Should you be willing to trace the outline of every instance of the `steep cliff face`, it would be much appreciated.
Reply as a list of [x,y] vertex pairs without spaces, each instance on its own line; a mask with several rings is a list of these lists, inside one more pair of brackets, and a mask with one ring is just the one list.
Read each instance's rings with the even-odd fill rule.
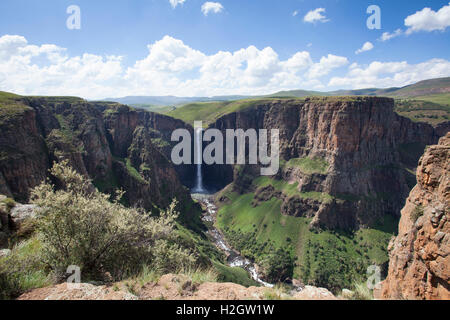
[[24,199],[29,187],[37,185],[45,178],[49,160],[48,160],[46,144],[37,127],[36,114],[33,109],[19,103],[15,109],[6,111],[0,115],[0,125],[1,129],[0,140],[0,173],[0,194],[4,194],[10,197],[14,195],[20,200]]
[[[28,199],[30,189],[39,184],[48,176],[48,170],[54,161],[65,159],[79,172],[91,178],[96,186],[102,191],[108,192],[118,188],[124,189],[126,199],[130,205],[140,205],[147,209],[167,206],[175,197],[184,205],[190,201],[187,189],[182,185],[174,168],[170,161],[170,134],[172,129],[186,126],[180,121],[142,111],[137,111],[125,106],[106,103],[91,103],[75,98],[31,98],[19,97],[7,102],[8,108],[2,105],[0,111],[0,192],[24,202]],[[189,168],[179,168],[180,172],[188,172]]]
[[450,299],[450,148],[450,132],[445,137],[441,138],[439,144],[429,147],[420,161],[417,171],[417,185],[411,192],[402,211],[398,236],[390,243],[390,257],[389,274],[382,287],[382,297],[393,299]]
[[[138,127],[145,128],[145,132],[147,139],[151,141],[152,146],[165,156],[169,160],[171,157],[172,147],[178,142],[171,142],[171,136],[174,130],[179,129],[187,129],[193,136],[193,128],[182,121],[164,115],[132,109],[126,106],[117,106],[113,108],[105,109],[104,113],[105,125],[108,131],[114,149],[113,152],[117,156],[125,158],[127,155],[129,146],[133,144],[133,140],[136,139],[135,132]],[[184,165],[175,166],[175,169],[181,181],[185,186],[192,187],[192,182],[194,181],[195,167],[188,164]]]
[[[301,193],[318,192],[326,196],[320,205],[293,197],[285,197],[283,207],[287,208],[286,213],[298,216],[314,216],[313,225],[328,228],[354,229],[363,226],[373,225],[385,214],[398,215],[408,194],[414,183],[412,175],[407,169],[413,168],[426,145],[436,143],[438,137],[430,125],[413,122],[394,113],[394,103],[393,99],[372,97],[344,98],[314,98],[303,100],[283,100],[270,102],[224,116],[210,126],[219,129],[280,129],[280,151],[283,165],[279,173],[275,178],[291,184],[298,184],[297,191]],[[211,178],[224,173],[224,169],[220,166],[216,167],[208,168]],[[311,206],[311,210],[304,209]]]

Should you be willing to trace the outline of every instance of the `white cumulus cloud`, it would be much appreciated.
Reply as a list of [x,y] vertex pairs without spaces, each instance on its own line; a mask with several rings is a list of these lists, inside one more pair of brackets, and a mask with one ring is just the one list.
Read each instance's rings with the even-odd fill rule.
[[328,85],[334,87],[359,89],[363,88],[384,87],[399,87],[414,83],[419,81],[433,78],[446,77],[450,76],[450,61],[443,59],[433,59],[417,64],[409,64],[405,61],[399,62],[385,62],[375,61],[366,66],[361,66],[357,64],[352,64],[346,76],[342,77],[334,77],[330,80]]
[[326,12],[326,9],[324,8],[317,8],[317,9],[309,11],[304,17],[304,22],[313,23],[320,22],[324,23],[329,21],[324,14],[321,14]]
[[450,26],[450,2],[449,4],[440,8],[437,12],[427,7],[419,11],[412,15],[408,16],[405,20],[405,26],[408,27],[406,33],[410,34],[414,32],[424,31],[428,31],[428,32],[437,30],[441,31],[445,31],[446,28]]
[[[196,96],[231,95],[237,94],[248,95],[257,95],[292,89],[326,89],[323,83],[328,82],[330,86],[359,88],[366,87],[399,86],[429,78],[450,76],[450,62],[443,59],[433,59],[422,63],[411,65],[406,62],[382,62],[376,61],[366,66],[350,63],[346,57],[329,54],[317,60],[313,59],[308,51],[300,51],[282,59],[272,47],[258,48],[252,45],[235,51],[220,51],[208,54],[192,48],[181,40],[167,36],[149,45],[147,55],[125,67],[122,56],[104,55],[89,53],[71,56],[66,49],[53,44],[30,44],[24,36],[12,35],[0,36],[0,90],[27,95],[70,95],[93,99],[134,95],[163,95]],[[348,70],[344,69],[342,74],[339,69],[348,65]]]
[[206,54],[189,46],[179,39],[167,36],[149,45],[147,55],[128,66],[124,66],[122,57],[87,53],[77,56],[70,56],[65,49],[53,44],[33,45],[22,36],[7,35],[0,37],[0,90],[29,95],[72,95],[93,99],[131,95],[159,95],[204,96],[236,94],[255,95],[300,88],[313,89],[323,88],[322,78],[337,68],[348,63],[347,58],[330,54],[315,62],[307,51],[296,52],[285,59],[281,59],[276,51],[270,47],[260,49],[252,45],[235,51],[221,51],[211,54]]
[[114,89],[117,85],[123,70],[121,65],[122,57],[118,56],[102,56],[86,53],[80,56],[69,57],[65,49],[52,44],[32,45],[22,36],[10,35],[0,36],[0,90],[9,91],[25,94],[41,94],[56,95],[67,94],[88,97],[95,91],[102,96],[114,93]]
[[350,63],[346,57],[337,56],[332,54],[327,54],[329,56],[321,58],[320,62],[313,64],[309,70],[307,74],[310,79],[319,78],[323,76],[327,75],[333,70],[344,66]]
[[206,2],[202,5],[201,9],[202,13],[206,16],[211,12],[216,13],[220,13],[224,8],[222,4],[218,2]]
[[362,47],[355,52],[356,54],[360,54],[360,53],[372,50],[374,47],[374,45],[370,42],[365,42]]
[[176,8],[178,5],[182,5],[186,0],[169,0],[170,4],[171,4],[172,8]]

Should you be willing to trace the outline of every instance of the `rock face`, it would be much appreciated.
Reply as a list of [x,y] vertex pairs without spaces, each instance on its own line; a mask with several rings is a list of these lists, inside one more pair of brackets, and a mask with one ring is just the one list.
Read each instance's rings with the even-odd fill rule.
[[[408,119],[398,116],[394,111],[394,101],[388,98],[368,97],[334,97],[332,98],[308,98],[304,100],[290,100],[268,101],[222,117],[210,126],[219,130],[234,129],[280,129],[280,151],[282,160],[299,159],[318,159],[329,166],[322,172],[305,170],[301,168],[283,167],[276,177],[291,184],[298,183],[298,191],[303,193],[318,192],[331,196],[319,204],[312,201],[304,201],[295,197],[283,199],[286,213],[297,216],[316,214],[312,226],[327,228],[356,229],[362,226],[372,226],[385,214],[398,216],[405,200],[414,184],[414,176],[406,170],[414,168],[426,145],[437,143],[438,136],[432,126],[422,123],[414,123]],[[211,166],[205,169],[207,178],[218,180],[232,169],[228,166]],[[229,172],[226,183],[230,182]],[[237,185],[237,178],[232,176]],[[246,183],[248,179],[240,179]]]
[[429,147],[421,159],[417,171],[417,185],[411,192],[402,211],[398,236],[390,243],[390,255],[389,274],[382,287],[382,298],[393,299],[450,299],[450,132],[445,137],[441,138],[439,144]]
[[48,170],[55,161],[67,159],[72,167],[82,174],[91,178],[100,191],[108,192],[121,187],[125,192],[125,200],[131,205],[139,205],[147,209],[162,208],[170,204],[172,198],[177,198],[182,205],[186,205],[190,200],[188,190],[182,185],[179,176],[187,180],[194,174],[194,168],[182,167],[175,169],[170,160],[170,136],[173,129],[180,128],[192,129],[181,121],[152,113],[132,109],[126,106],[110,103],[92,103],[76,98],[30,98],[20,97],[14,101],[14,107],[0,110],[0,192],[25,204],[29,199],[30,189],[38,185],[48,177]]
[[193,283],[191,279],[183,275],[168,274],[161,277],[159,281],[155,283],[151,282],[133,290],[137,295],[130,294],[122,284],[115,284],[115,291],[113,287],[101,286],[96,286],[89,284],[79,284],[79,288],[70,288],[65,283],[51,287],[33,290],[22,295],[18,300],[262,300],[275,298],[284,299],[307,300],[338,300],[335,296],[326,289],[307,286],[300,292],[293,292],[289,294],[278,292],[275,290],[262,287],[251,287],[247,288],[237,284],[231,283],[226,283],[208,282],[200,284]]
[[60,301],[91,300],[137,300],[137,297],[130,293],[125,291],[116,291],[111,287],[101,286],[97,286],[90,284],[82,283],[69,287],[67,283],[63,283],[52,287],[37,289],[31,291],[18,298],[18,300],[41,300]]

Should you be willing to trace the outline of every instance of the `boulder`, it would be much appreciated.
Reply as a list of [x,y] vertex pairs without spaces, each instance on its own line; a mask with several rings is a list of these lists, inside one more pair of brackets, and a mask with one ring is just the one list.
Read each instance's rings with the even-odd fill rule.
[[300,292],[296,294],[293,298],[296,300],[337,300],[337,298],[328,290],[324,288],[320,288],[311,286],[305,286],[305,288]]
[[37,213],[37,206],[33,205],[25,205],[19,204],[12,208],[10,214],[10,215],[13,226],[16,229],[20,229],[20,226],[26,221],[30,219],[34,219],[36,217]]
[[0,250],[0,258],[8,256],[11,252],[11,250],[7,249],[2,249],[4,250]]
[[352,299],[352,298],[354,294],[354,292],[350,290],[346,289],[343,289],[341,295],[344,299]]

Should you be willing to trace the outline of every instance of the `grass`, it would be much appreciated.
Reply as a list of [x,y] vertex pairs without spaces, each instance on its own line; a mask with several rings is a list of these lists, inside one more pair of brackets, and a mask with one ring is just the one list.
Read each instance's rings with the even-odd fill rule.
[[5,126],[9,120],[17,116],[22,114],[28,110],[33,110],[28,106],[27,106],[23,98],[17,95],[5,92],[0,91],[0,125]]
[[355,283],[353,287],[354,287],[352,298],[352,300],[373,300],[373,291],[368,288],[366,283],[364,282],[362,283]]
[[263,298],[264,300],[273,301],[283,300],[283,297],[281,293],[276,290],[272,289],[266,289],[263,294]]
[[180,119],[192,125],[196,121],[202,120],[205,127],[216,121],[219,118],[227,114],[248,109],[260,105],[277,101],[281,99],[243,99],[245,100],[213,102],[195,103],[188,104],[166,113],[168,115],[175,118]]
[[132,164],[130,159],[128,158],[126,158],[126,167],[131,176],[132,176],[142,183],[144,184],[148,184],[148,182],[146,181]]
[[329,163],[324,159],[316,157],[311,158],[307,157],[303,158],[295,158],[291,159],[285,164],[285,168],[300,168],[301,172],[312,174],[316,173],[321,174],[326,174],[329,168]]
[[415,97],[415,99],[420,100],[422,100],[432,102],[438,104],[449,106],[450,106],[450,93],[441,93],[443,94],[438,94],[422,96]]
[[213,123],[222,116],[235,112],[242,111],[272,103],[284,102],[286,104],[292,103],[297,104],[305,103],[306,99],[312,102],[322,103],[335,102],[354,102],[366,99],[368,97],[352,96],[331,96],[333,97],[314,96],[304,97],[287,96],[283,97],[271,97],[247,99],[232,101],[203,102],[187,104],[176,109],[163,113],[169,116],[182,120],[192,125],[196,121],[202,120],[205,127]]
[[[269,253],[281,249],[288,250],[296,259],[296,264],[293,276],[302,280],[308,284],[326,287],[335,292],[343,288],[350,288],[355,280],[363,281],[366,274],[366,268],[372,264],[382,265],[388,261],[387,247],[391,237],[396,231],[398,220],[387,217],[372,229],[362,229],[354,233],[339,231],[323,231],[319,232],[308,229],[311,219],[303,217],[282,216],[280,208],[282,201],[274,198],[262,203],[256,207],[251,206],[255,195],[251,193],[242,195],[232,192],[227,192],[226,195],[231,201],[219,208],[216,225],[225,235],[228,241],[245,256],[257,261]],[[270,178],[258,178],[260,182]]]
[[246,287],[255,286],[260,286],[257,282],[250,278],[248,272],[242,268],[238,267],[231,267],[217,261],[213,261],[214,270],[217,274],[217,282],[229,282],[238,284],[242,285]]
[[0,299],[12,299],[31,289],[39,288],[51,285],[53,282],[48,273],[41,259],[42,253],[42,246],[40,241],[35,237],[17,244],[9,255],[0,259]]
[[[276,248],[283,248],[288,247],[297,242],[300,237],[302,232],[307,228],[308,223],[307,219],[288,216],[282,216],[280,213],[281,200],[274,198],[266,202],[255,208],[251,205],[254,195],[250,193],[240,196],[236,194],[230,195],[231,203],[220,208],[217,221],[217,226],[227,234],[231,236],[231,231],[243,234],[251,234],[255,232],[255,239],[259,244],[263,244],[269,241]],[[251,250],[244,248],[244,253],[251,254]],[[290,249],[294,250],[294,246]],[[292,239],[289,242],[288,238]]]
[[134,278],[135,283],[142,287],[146,284],[149,283],[154,283],[158,282],[161,276],[161,274],[152,269],[146,265],[144,266],[143,266],[142,270],[139,274],[139,275]]
[[305,199],[312,199],[317,200],[323,202],[327,202],[332,200],[334,198],[330,195],[325,193],[315,192],[302,192],[298,191],[298,182],[291,184],[283,180],[278,180],[265,176],[260,176],[253,181],[253,184],[257,187],[265,187],[270,185],[274,187],[275,190],[283,192],[286,196],[298,196]]
[[135,107],[133,108],[145,110],[150,112],[161,113],[163,114],[166,113],[170,112],[176,109],[176,107],[172,106],[159,106],[147,104],[130,104],[130,106]]
[[[149,182],[145,180],[139,172],[132,164],[130,159],[128,158],[121,158],[113,156],[114,160],[121,162],[124,164],[129,174],[133,177],[140,182],[144,184],[148,184]],[[115,181],[116,183],[118,181],[113,177],[115,176],[111,176],[105,180],[101,180],[96,182],[100,184],[99,185],[98,187],[104,187],[110,184],[114,185]]]
[[400,115],[408,118],[415,122],[425,122],[435,126],[439,124],[450,120],[450,94],[442,94],[443,95],[417,97],[413,99],[396,99],[395,111]]
[[193,285],[198,285],[209,282],[217,282],[219,274],[216,270],[212,268],[208,269],[198,269],[200,268],[193,270],[186,270],[180,273],[184,275],[185,275],[191,279]]

